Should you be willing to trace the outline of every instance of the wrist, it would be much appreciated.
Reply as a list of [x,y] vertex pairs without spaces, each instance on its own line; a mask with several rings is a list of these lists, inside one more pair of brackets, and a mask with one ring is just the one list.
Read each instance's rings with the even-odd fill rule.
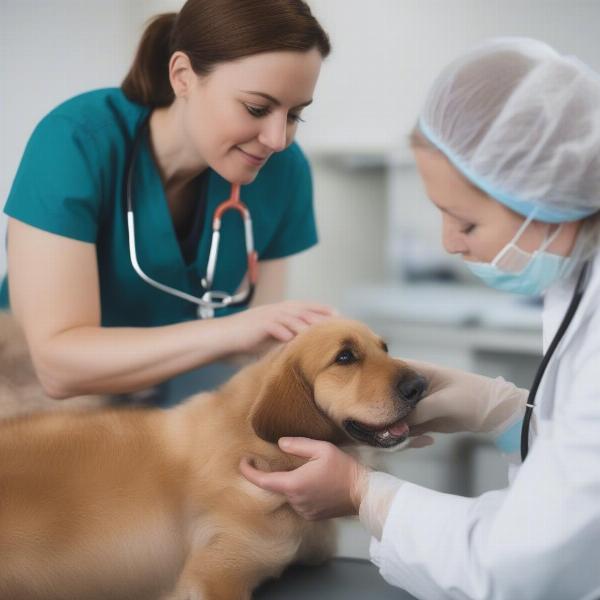
[[359,519],[369,533],[377,539],[381,540],[384,528],[393,502],[404,481],[386,473],[376,471],[368,473],[366,489],[359,511]]
[[497,407],[494,412],[495,417],[490,424],[489,431],[494,435],[498,435],[510,427],[517,421],[521,420],[524,414],[528,395],[528,390],[519,388],[511,382],[508,382],[501,377],[494,379],[497,388],[495,392],[497,399]]
[[352,504],[355,510],[355,514],[358,514],[361,505],[367,492],[370,469],[359,463],[357,463],[355,467],[356,471],[354,478],[354,483],[352,487],[350,495]]
[[213,318],[199,321],[200,326],[205,328],[205,333],[209,335],[213,349],[219,358],[224,358],[245,353],[244,341],[244,337],[241,333],[242,328],[240,323],[238,323],[238,316],[236,314],[218,318]]
[[523,422],[523,417],[520,410],[511,420],[504,424],[497,431],[493,432],[494,436],[494,442],[497,448],[503,453],[507,455],[515,454],[520,450],[521,444],[521,434]]
[[480,395],[474,397],[473,409],[468,420],[469,425],[466,430],[475,433],[495,434],[504,429],[507,423],[511,423],[515,419],[514,415],[518,414],[523,411],[527,395],[526,391],[516,387],[513,383],[507,381],[502,377],[491,378],[485,378],[486,385],[477,390]]

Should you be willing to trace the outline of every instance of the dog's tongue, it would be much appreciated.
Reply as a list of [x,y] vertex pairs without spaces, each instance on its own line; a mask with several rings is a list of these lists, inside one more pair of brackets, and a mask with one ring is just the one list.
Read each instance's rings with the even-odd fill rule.
[[401,437],[406,434],[408,434],[409,428],[406,422],[400,421],[391,426],[388,430],[391,435],[395,437]]

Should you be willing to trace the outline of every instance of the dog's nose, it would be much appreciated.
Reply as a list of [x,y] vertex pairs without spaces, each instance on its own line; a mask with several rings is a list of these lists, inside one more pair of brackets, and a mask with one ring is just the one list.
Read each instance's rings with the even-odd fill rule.
[[413,406],[420,400],[427,387],[427,379],[420,375],[403,376],[398,382],[396,388],[400,396],[407,402]]

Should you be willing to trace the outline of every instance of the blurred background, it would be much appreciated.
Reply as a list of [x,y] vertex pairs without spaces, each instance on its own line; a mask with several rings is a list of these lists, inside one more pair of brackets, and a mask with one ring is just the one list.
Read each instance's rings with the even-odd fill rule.
[[[393,353],[506,378],[528,388],[541,352],[541,304],[487,290],[468,277],[458,258],[446,257],[440,245],[440,219],[424,195],[407,142],[428,86],[441,68],[455,56],[486,37],[523,35],[540,38],[564,53],[575,55],[600,71],[600,0],[334,0],[307,0],[331,36],[333,53],[324,65],[313,105],[307,109],[297,136],[313,165],[316,210],[321,241],[319,246],[293,259],[289,296],[331,303],[343,312],[366,321],[387,340]],[[27,140],[38,120],[57,104],[75,94],[95,88],[119,85],[127,70],[146,20],[155,13],[180,9],[181,0],[0,0],[0,204],[4,203]],[[439,436],[432,447],[385,456],[384,468],[408,480],[448,492],[472,495],[506,484],[506,465],[486,437]],[[366,556],[368,539],[356,522],[346,521],[341,526],[340,555]],[[7,268],[4,242],[0,247],[0,275]],[[6,221],[0,216],[0,239],[4,240]]]

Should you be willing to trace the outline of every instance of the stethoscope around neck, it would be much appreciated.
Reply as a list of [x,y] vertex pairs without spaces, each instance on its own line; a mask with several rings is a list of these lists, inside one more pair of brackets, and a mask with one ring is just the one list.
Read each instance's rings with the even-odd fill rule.
[[[149,115],[139,128],[136,135],[126,171],[125,183],[126,187],[125,191],[129,250],[131,264],[140,278],[150,285],[164,292],[197,305],[197,315],[201,318],[212,318],[216,309],[248,305],[252,298],[258,277],[258,262],[254,244],[251,216],[247,206],[240,199],[240,184],[232,184],[230,197],[218,205],[214,212],[212,224],[212,235],[206,273],[201,282],[204,292],[202,296],[198,297],[155,280],[145,273],[139,264],[136,247],[134,207],[133,175],[143,136],[148,129]],[[212,289],[221,238],[221,226],[223,214],[230,210],[236,210],[243,220],[247,259],[247,272],[248,284],[246,288],[234,294]]]
[[585,291],[587,281],[587,277],[590,266],[587,260],[583,265],[577,280],[572,297],[564,317],[547,351],[544,355],[535,375],[533,382],[528,395],[521,433],[521,458],[523,462],[528,455],[529,443],[529,436],[530,422],[535,404],[535,400],[538,389],[549,362],[556,349],[563,337],[576,312]]

